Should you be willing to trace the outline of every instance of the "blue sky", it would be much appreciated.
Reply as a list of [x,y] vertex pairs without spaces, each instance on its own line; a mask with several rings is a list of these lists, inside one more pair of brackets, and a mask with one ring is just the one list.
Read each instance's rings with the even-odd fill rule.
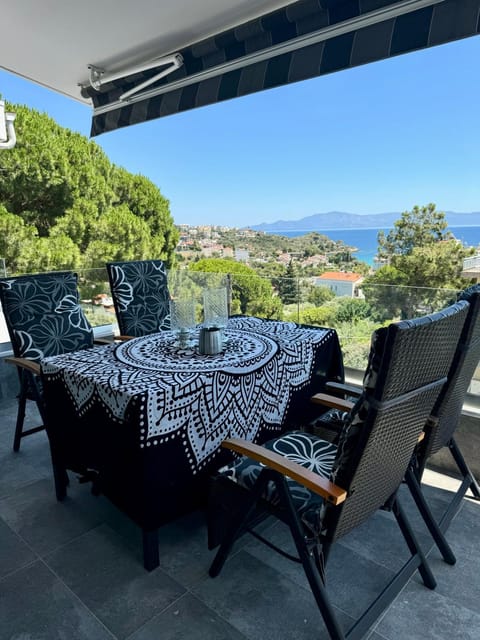
[[[362,214],[406,210],[417,204],[436,203],[439,209],[450,211],[480,211],[479,151],[480,147],[478,61],[480,57],[480,37],[472,38],[192,111],[105,134],[95,139],[113,162],[150,178],[169,200],[175,223],[245,225],[301,217],[336,210]],[[60,124],[84,134],[90,134],[90,108],[0,70],[0,92],[4,99],[46,112]]]

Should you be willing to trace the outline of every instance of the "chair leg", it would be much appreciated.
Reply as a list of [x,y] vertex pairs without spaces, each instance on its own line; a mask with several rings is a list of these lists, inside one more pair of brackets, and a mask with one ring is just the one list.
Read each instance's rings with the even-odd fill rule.
[[242,508],[236,511],[230,521],[225,534],[209,570],[209,575],[213,578],[218,576],[235,542],[247,521],[268,482],[269,471],[262,471],[257,480]]
[[[21,439],[26,436],[41,431],[45,429],[45,415],[42,398],[38,388],[35,376],[30,372],[22,370],[19,374],[20,386],[20,392],[18,398],[18,409],[13,448],[15,452],[19,452]],[[36,402],[43,423],[42,425],[24,430],[24,423],[26,412],[26,404],[28,399],[32,399]],[[29,392],[33,395],[29,398]]]
[[229,525],[225,536],[209,570],[209,575],[214,578],[219,574],[232,548],[235,541],[247,522],[251,513],[269,481],[275,482],[281,501],[289,511],[290,529],[313,594],[316,600],[332,640],[345,640],[345,636],[338,623],[336,617],[327,597],[324,585],[317,572],[313,558],[306,545],[303,533],[286,486],[285,480],[278,473],[263,469],[250,493],[249,500],[245,503],[244,507],[235,513]]
[[[396,498],[392,506],[392,510],[398,523],[403,535],[412,555],[412,562],[416,564],[425,585],[431,589],[435,589],[436,585],[436,581],[427,562],[426,558],[409,523],[397,498]],[[409,563],[404,567],[407,568]]]
[[142,528],[143,546],[144,567],[147,571],[151,571],[159,566],[159,548],[158,529],[148,531]]
[[289,517],[289,525],[298,554],[301,561],[308,581],[330,636],[332,640],[343,640],[347,637],[344,633],[339,624],[333,608],[330,602],[324,585],[325,575],[320,569],[321,562],[318,554],[315,556],[313,551],[310,551],[306,543],[304,533],[291,498],[285,478],[281,477],[276,483],[281,502],[286,506]]
[[26,412],[27,392],[26,388],[26,384],[22,376],[21,382],[21,386],[20,393],[18,399],[18,407],[16,425],[15,430],[13,447],[13,451],[18,452],[20,448],[20,444],[22,436],[23,426]]
[[463,477],[466,478],[468,477],[471,481],[469,487],[472,493],[475,498],[480,499],[480,486],[467,464],[457,444],[453,437],[448,444],[451,453]]
[[409,468],[405,476],[405,479],[414,500],[421,515],[445,561],[449,564],[454,565],[457,560],[450,546],[444,536],[431,511],[426,501],[422,491],[421,486],[413,470]]

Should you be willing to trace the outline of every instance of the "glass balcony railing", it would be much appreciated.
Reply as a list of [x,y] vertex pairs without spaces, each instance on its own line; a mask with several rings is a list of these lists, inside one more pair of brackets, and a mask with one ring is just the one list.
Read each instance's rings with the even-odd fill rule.
[[[173,270],[168,273],[169,290],[172,297],[189,297],[196,300],[196,320],[201,323],[203,308],[203,293],[206,288],[227,287],[230,315],[239,314],[253,315],[334,328],[338,333],[344,357],[345,367],[359,374],[366,368],[372,332],[380,326],[384,326],[395,320],[416,317],[440,310],[456,299],[458,290],[384,285],[369,286],[362,289],[351,288],[346,295],[338,296],[325,287],[316,285],[317,278],[280,278],[238,274],[211,273],[189,270]],[[117,333],[116,319],[106,269],[79,270],[79,288],[81,303],[90,322],[96,329],[97,333]],[[0,311],[0,349],[8,350],[8,335],[3,316]],[[470,392],[480,397],[480,367],[472,380]]]
[[463,271],[467,271],[471,270],[480,271],[480,255],[474,255],[476,256],[465,258],[463,261]]

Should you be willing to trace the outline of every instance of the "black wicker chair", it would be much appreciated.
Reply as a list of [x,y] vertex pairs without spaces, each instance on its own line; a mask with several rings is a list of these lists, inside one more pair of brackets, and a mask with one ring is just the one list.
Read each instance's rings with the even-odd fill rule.
[[[209,509],[209,546],[221,545],[209,571],[212,577],[219,574],[236,538],[251,527],[261,513],[272,513],[289,526],[307,578],[331,638],[361,638],[418,568],[426,587],[434,588],[436,583],[399,502],[397,493],[426,421],[444,385],[469,306],[467,302],[461,302],[439,313],[414,320],[395,323],[374,333],[362,394],[349,414],[337,446],[306,432],[287,433],[260,446],[240,440],[228,440],[223,443],[225,447],[243,455],[237,461],[221,470],[213,480]],[[393,512],[410,552],[408,560],[372,604],[345,634],[327,596],[325,567],[332,544],[374,514],[380,508],[387,508]]]
[[[474,499],[480,499],[480,486],[465,460],[462,453],[455,440],[454,435],[459,423],[465,397],[473,375],[480,360],[480,285],[474,285],[461,293],[457,299],[469,301],[470,305],[467,317],[448,376],[448,381],[441,393],[424,428],[425,437],[416,449],[405,477],[407,483],[424,520],[445,561],[453,565],[457,561],[453,552],[444,535],[469,488]],[[438,521],[433,516],[421,488],[422,477],[429,458],[445,447],[448,448],[459,470],[461,482],[451,501]],[[353,400],[360,394],[359,390],[340,383],[328,382],[326,387],[329,392],[345,396],[345,400],[320,394],[312,398],[312,402],[332,406],[329,410],[313,420],[308,426],[316,435],[321,434],[331,442],[336,442]]]
[[[464,291],[459,297],[460,300],[467,300],[470,304],[466,322],[460,338],[448,377],[448,382],[442,391],[425,426],[425,438],[417,447],[406,475],[406,480],[418,507],[434,539],[446,562],[455,564],[455,556],[444,536],[466,493],[470,489],[475,499],[480,500],[480,487],[464,458],[454,438],[454,434],[460,420],[464,400],[474,372],[480,360],[480,285],[476,285]],[[457,466],[461,476],[461,483],[456,493],[438,522],[434,518],[421,489],[421,481],[428,459],[444,447],[448,448]]]
[[43,422],[44,416],[39,361],[44,357],[70,352],[93,346],[93,331],[81,308],[77,286],[77,275],[71,272],[57,272],[0,279],[0,298],[12,346],[14,357],[4,360],[16,366],[19,375],[20,389],[18,400],[18,409],[13,447],[14,451],[19,451],[21,438],[44,429],[44,425],[23,430],[27,400],[36,401]]
[[170,298],[167,282],[167,275],[164,263],[160,260],[142,260],[144,261],[112,262],[106,264],[116,314],[120,332],[124,336],[138,337],[170,328],[169,302]]

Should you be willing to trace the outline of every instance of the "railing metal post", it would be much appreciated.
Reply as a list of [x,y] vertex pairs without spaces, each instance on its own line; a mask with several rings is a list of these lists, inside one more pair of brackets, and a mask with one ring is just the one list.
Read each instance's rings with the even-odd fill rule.
[[230,317],[231,313],[232,291],[232,277],[230,273],[229,272],[226,276],[227,302],[227,307],[228,317]]
[[297,304],[297,321],[299,324],[300,320],[300,279],[298,275],[296,278],[296,286],[297,292],[296,290]]

